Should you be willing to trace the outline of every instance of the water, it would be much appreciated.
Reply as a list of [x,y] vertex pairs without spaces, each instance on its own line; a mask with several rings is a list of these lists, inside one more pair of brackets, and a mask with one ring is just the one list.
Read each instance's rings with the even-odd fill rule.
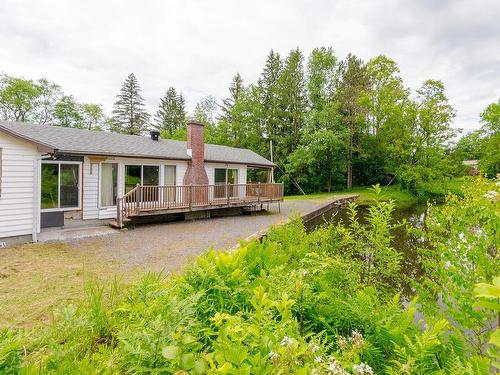
[[[404,226],[400,226],[392,231],[393,238],[391,243],[392,247],[402,254],[401,265],[401,273],[407,277],[402,279],[401,292],[406,299],[410,299],[414,294],[408,282],[409,279],[418,280],[423,273],[422,268],[418,261],[417,250],[418,245],[417,240],[413,235],[409,234]],[[412,206],[396,209],[393,213],[393,223],[401,222],[405,218],[407,223],[414,226],[423,222],[424,217],[426,210],[426,205],[412,205]],[[346,208],[341,209],[335,208],[323,215],[308,222],[306,226],[308,230],[312,230],[328,222],[332,222],[335,224],[342,223],[349,226],[349,219],[348,212]],[[358,217],[361,223],[366,223],[366,215],[368,211],[369,205],[358,205]]]

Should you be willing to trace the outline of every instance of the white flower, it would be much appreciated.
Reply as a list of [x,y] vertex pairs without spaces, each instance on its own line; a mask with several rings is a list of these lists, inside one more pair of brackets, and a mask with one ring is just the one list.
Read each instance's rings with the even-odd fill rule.
[[290,347],[293,343],[293,339],[291,337],[287,336],[285,336],[282,340],[280,344],[283,346],[287,346]]
[[312,343],[312,344],[309,345],[309,348],[312,353],[314,353],[318,351],[320,349],[318,345]]
[[353,346],[358,347],[359,347],[363,346],[364,342],[363,336],[362,335],[359,331],[355,330],[353,330],[351,334],[350,340]]
[[373,369],[367,364],[363,362],[358,365],[354,365],[353,368],[354,374],[359,375],[373,375]]
[[322,361],[322,357],[320,356],[316,356],[314,360],[316,363],[321,363]]
[[498,196],[498,192],[491,190],[484,194],[484,197],[490,200],[496,200]]
[[348,373],[343,369],[339,363],[335,358],[331,357],[328,362],[328,367],[327,369],[330,374],[337,375],[348,375]]
[[273,351],[272,350],[269,354],[269,358],[272,360],[275,360],[279,358],[279,354]]

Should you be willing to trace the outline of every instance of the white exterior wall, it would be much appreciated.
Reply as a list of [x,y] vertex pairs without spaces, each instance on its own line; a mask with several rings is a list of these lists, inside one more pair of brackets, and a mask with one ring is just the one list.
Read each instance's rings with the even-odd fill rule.
[[[83,177],[83,219],[107,219],[116,217],[116,207],[99,207],[99,201],[100,191],[99,184],[100,162],[92,163],[92,173],[90,173],[90,157],[85,157],[83,165],[84,176]],[[176,185],[183,185],[183,180],[187,167],[187,161],[175,161],[129,158],[113,157],[102,161],[101,162],[118,163],[118,182],[119,196],[124,195],[124,187],[125,165],[156,165],[160,166],[160,184],[163,184],[164,165],[176,165]],[[245,165],[218,163],[205,163],[205,166],[209,180],[210,185],[214,184],[214,172],[215,168],[225,168],[238,169],[238,174],[239,184],[246,184],[247,176],[247,168]]]
[[38,151],[36,146],[0,132],[0,147],[2,150],[2,166],[0,206],[0,238],[25,235],[35,235],[39,230],[39,211],[38,207],[40,194],[38,188],[38,180],[41,154]]
[[[90,173],[91,164],[90,157],[85,157],[83,165],[84,174],[83,181],[84,190],[83,195],[83,219],[107,219],[116,217],[116,206],[112,207],[100,207],[99,201],[100,193],[99,183],[100,165],[101,161],[92,163],[92,173]],[[101,162],[116,163],[118,164],[118,195],[120,196],[124,194],[125,165],[151,165],[160,166],[160,184],[163,184],[164,174],[164,170],[163,166],[168,165],[176,165],[176,185],[182,185],[185,172],[187,168],[187,161],[175,161],[131,158],[115,157],[111,157]]]

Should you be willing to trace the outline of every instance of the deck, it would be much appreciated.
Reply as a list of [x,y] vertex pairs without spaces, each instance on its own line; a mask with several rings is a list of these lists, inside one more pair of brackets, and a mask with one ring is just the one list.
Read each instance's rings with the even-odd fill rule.
[[216,209],[235,207],[249,207],[263,204],[283,202],[284,187],[282,183],[253,183],[250,184],[191,185],[173,186],[154,186],[138,185],[122,197],[117,198],[117,225],[121,227],[125,219],[139,216],[158,215]]

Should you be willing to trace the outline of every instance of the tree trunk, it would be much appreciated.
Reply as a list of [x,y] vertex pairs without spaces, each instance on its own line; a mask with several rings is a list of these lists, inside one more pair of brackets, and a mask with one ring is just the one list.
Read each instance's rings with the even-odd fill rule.
[[347,165],[347,189],[351,189],[352,187],[353,174],[352,171],[352,158],[353,154],[352,147],[353,149],[353,144],[352,133],[349,138],[348,152]]

